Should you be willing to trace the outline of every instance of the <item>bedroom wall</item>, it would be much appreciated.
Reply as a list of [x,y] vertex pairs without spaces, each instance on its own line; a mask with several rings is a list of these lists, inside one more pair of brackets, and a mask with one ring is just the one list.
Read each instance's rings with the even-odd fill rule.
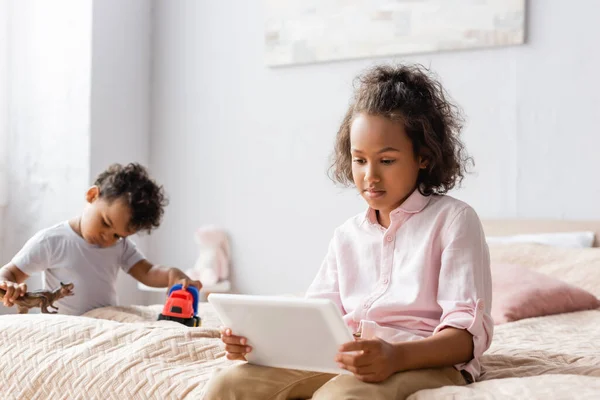
[[[93,2],[93,23],[90,132],[90,170],[89,183],[93,182],[96,176],[112,163],[116,162],[124,164],[131,162],[139,162],[145,165],[149,165],[149,147],[151,48],[152,1],[144,0],[102,0]],[[136,280],[121,272],[118,279],[118,293],[121,304],[143,304],[146,300],[146,293],[137,290]],[[133,239],[142,251],[146,252],[148,248],[148,235],[134,235]]]
[[596,51],[600,28],[595,18],[600,12],[600,3],[592,0],[578,2],[577,7],[567,0],[529,2],[527,44],[523,46],[421,55],[411,57],[337,62],[272,69],[263,64],[263,12],[260,2],[227,0],[216,2],[158,1],[155,17],[153,100],[150,157],[153,167],[172,197],[163,228],[152,237],[151,250],[156,260],[184,267],[192,265],[197,253],[192,237],[195,227],[211,222],[223,226],[232,234],[234,254],[233,281],[239,291],[249,293],[275,293],[303,291],[315,274],[334,228],[348,217],[363,210],[363,203],[353,192],[337,189],[325,177],[327,158],[350,91],[351,79],[360,71],[377,62],[399,60],[427,64],[438,73],[452,96],[462,105],[469,120],[463,136],[476,162],[475,173],[467,178],[462,189],[452,193],[472,204],[483,218],[515,217],[587,219],[600,218],[600,186],[594,184],[600,163],[596,149],[600,143],[595,116],[600,106],[600,57]]

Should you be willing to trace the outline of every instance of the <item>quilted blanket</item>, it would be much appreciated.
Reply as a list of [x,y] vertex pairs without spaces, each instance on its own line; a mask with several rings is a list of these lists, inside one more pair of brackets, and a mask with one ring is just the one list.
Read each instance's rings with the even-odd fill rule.
[[[202,302],[199,311],[204,323],[201,328],[188,328],[174,322],[155,320],[163,306],[111,307],[94,310],[81,317],[41,314],[0,316],[0,392],[5,399],[202,399],[205,386],[215,371],[234,363],[225,359],[218,332],[219,320],[208,304]],[[492,346],[482,359],[484,371],[480,382],[463,387],[448,387],[415,393],[410,400],[455,398],[474,399],[504,399],[508,398],[531,399],[600,399],[600,310],[587,311],[528,319],[497,326]],[[521,246],[517,248],[495,249],[492,254],[496,262],[520,262],[538,270],[561,278],[596,293],[600,294],[600,249],[580,251]]]
[[214,371],[232,363],[224,358],[224,351],[220,343],[217,316],[203,303],[199,313],[204,319],[202,328],[189,328],[174,322],[155,320],[162,306],[140,307],[112,307],[95,310],[81,317],[41,314],[0,316],[0,389],[3,398],[20,399],[165,399],[202,398],[202,389]]
[[[0,386],[6,398],[23,399],[51,398],[56,399],[201,399],[203,388],[214,372],[233,363],[224,358],[224,350],[218,338],[218,319],[208,305],[202,303],[203,328],[188,328],[173,322],[155,320],[161,306],[140,307],[112,307],[95,310],[82,317],[37,314],[0,317]],[[522,398],[567,399],[576,393],[579,399],[600,399],[600,311],[595,310],[525,320],[497,326],[493,345],[483,358],[484,372],[482,381],[462,388],[450,387],[416,393],[411,400],[449,398],[482,399]]]
[[473,399],[600,399],[600,309],[582,312],[528,319],[497,326],[492,346],[482,358],[484,372],[480,382],[463,387],[448,387],[432,390],[423,390],[411,396],[409,400],[442,399],[446,398]]

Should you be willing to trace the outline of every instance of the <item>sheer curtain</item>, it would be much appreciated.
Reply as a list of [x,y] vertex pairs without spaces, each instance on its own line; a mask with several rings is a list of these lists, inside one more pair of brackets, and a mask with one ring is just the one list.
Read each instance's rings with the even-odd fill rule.
[[8,199],[8,186],[7,182],[8,178],[7,174],[8,162],[8,98],[9,94],[8,83],[8,48],[9,50],[8,39],[9,28],[8,21],[8,1],[0,0],[0,265],[4,262],[3,247],[3,240],[5,231],[4,226],[4,219],[5,209]]

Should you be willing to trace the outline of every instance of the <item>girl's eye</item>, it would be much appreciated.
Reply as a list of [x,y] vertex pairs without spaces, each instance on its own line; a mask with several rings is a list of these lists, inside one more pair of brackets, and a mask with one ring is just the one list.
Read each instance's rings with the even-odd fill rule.
[[353,162],[358,164],[362,164],[366,161],[362,159],[353,159]]
[[396,161],[392,159],[384,159],[380,161],[382,162],[380,163],[387,165],[393,164]]
[[103,226],[108,227],[109,226],[107,222],[103,219],[102,218],[102,222]]

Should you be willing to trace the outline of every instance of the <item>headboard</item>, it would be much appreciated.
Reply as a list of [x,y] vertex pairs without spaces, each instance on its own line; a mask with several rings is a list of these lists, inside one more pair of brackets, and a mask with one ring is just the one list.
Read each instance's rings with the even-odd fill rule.
[[486,236],[504,236],[520,234],[545,233],[558,232],[592,231],[596,233],[594,247],[600,247],[600,221],[584,221],[562,220],[522,219],[492,219],[492,220],[482,220],[482,222]]

